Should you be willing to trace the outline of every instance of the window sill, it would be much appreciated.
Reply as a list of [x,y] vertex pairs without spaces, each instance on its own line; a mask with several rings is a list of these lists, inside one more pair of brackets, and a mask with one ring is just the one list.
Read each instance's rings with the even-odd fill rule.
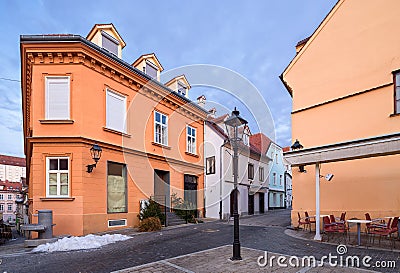
[[42,124],[73,124],[74,122],[74,120],[40,120],[38,121]]
[[103,127],[103,129],[104,131],[120,135],[127,137],[129,137],[130,139],[131,135],[123,132],[112,129],[105,127]]
[[171,150],[171,147],[169,146],[167,146],[163,144],[157,143],[153,141],[152,144],[152,145],[160,147],[166,149]]
[[43,197],[39,199],[42,201],[73,201],[76,199],[73,197]]
[[188,152],[186,152],[184,153],[190,156],[192,156],[198,158],[199,156],[199,155]]
[[391,117],[400,116],[400,113],[392,113],[394,114],[390,114],[389,117]]

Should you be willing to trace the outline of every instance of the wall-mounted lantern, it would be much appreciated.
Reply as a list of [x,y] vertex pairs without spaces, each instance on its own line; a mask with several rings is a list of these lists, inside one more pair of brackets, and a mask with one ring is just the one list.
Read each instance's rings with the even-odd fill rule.
[[99,144],[94,144],[90,150],[90,151],[92,158],[95,162],[94,164],[87,165],[87,172],[90,173],[91,173],[96,166],[98,161],[100,160],[101,156],[102,150],[100,146],[97,145]]
[[291,147],[292,150],[298,150],[303,148],[303,144],[302,146],[297,138],[296,140],[292,146]]

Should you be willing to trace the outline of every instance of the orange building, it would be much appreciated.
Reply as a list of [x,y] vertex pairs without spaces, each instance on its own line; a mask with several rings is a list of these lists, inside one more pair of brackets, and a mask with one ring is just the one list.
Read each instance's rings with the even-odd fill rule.
[[[334,214],[339,217],[341,212],[347,212],[346,219],[354,217],[365,219],[364,213],[368,212],[374,217],[400,216],[400,68],[400,38],[399,31],[392,27],[397,24],[400,2],[396,0],[379,1],[371,0],[360,1],[340,0],[334,7],[310,37],[298,43],[296,49],[297,53],[280,77],[293,99],[292,122],[292,140],[298,139],[304,148],[299,150],[285,153],[285,157],[293,165],[293,200],[292,223],[297,226],[297,212],[307,211],[311,214]],[[328,173],[334,174],[334,178],[329,182],[319,178]],[[318,232],[315,239],[320,239]],[[300,173],[299,168],[306,171]]]
[[[37,210],[53,209],[54,235],[65,234],[80,235],[137,225],[141,201],[153,196],[163,199],[168,207],[171,194],[175,193],[179,196],[196,204],[200,211],[203,207],[203,147],[204,121],[208,112],[187,99],[188,83],[181,80],[182,76],[177,77],[177,86],[185,89],[185,96],[159,82],[160,73],[163,69],[155,54],[142,55],[132,65],[122,60],[122,52],[125,42],[112,24],[94,26],[86,38],[76,35],[22,35],[20,39],[24,135],[27,164],[27,181],[29,185],[29,200],[30,222],[37,223]],[[101,157],[97,164],[93,161],[90,150],[95,144],[102,149]]]

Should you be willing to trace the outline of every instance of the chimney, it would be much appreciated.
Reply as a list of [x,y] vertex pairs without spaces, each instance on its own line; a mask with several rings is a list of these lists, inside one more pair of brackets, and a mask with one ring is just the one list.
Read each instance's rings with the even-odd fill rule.
[[206,101],[206,97],[203,95],[202,95],[198,97],[197,100],[198,105],[204,108],[205,106]]
[[296,46],[296,54],[302,49],[310,38],[311,37],[308,37],[298,42]]
[[213,118],[216,118],[216,113],[217,111],[215,107],[214,107],[208,111],[210,116]]

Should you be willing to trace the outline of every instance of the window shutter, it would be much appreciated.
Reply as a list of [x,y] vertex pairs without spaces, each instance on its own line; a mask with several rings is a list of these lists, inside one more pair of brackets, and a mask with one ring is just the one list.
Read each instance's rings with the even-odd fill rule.
[[119,95],[109,91],[107,91],[107,98],[106,121],[106,127],[112,129],[122,132],[125,132],[125,97]]
[[70,92],[69,81],[70,83],[69,77],[46,77],[46,119],[52,119],[57,120],[70,119]]

